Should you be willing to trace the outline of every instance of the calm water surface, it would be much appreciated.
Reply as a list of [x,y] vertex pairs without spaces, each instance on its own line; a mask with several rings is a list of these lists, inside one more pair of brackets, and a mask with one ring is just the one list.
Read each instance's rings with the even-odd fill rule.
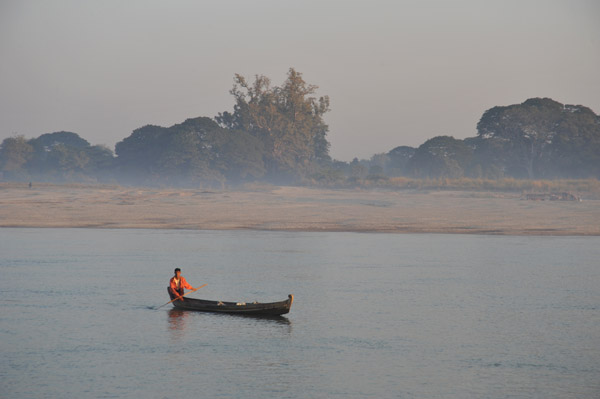
[[[600,237],[509,237],[461,235],[398,235],[392,234],[233,232],[138,230],[0,229],[0,397],[10,398],[394,398],[599,398],[600,390]],[[241,301],[278,301],[293,293],[296,299],[289,315],[279,319],[260,319],[175,311],[168,306],[155,310],[168,300],[166,286],[176,265],[192,285],[209,284],[191,296],[200,298]]]

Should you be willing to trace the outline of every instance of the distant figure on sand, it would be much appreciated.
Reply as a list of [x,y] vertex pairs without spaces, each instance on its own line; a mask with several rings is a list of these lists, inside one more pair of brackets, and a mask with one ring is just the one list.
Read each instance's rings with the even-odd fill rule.
[[170,285],[168,288],[169,294],[172,299],[184,300],[183,297],[184,293],[184,289],[195,290],[185,279],[181,274],[181,268],[175,268],[174,272],[175,276],[170,279]]

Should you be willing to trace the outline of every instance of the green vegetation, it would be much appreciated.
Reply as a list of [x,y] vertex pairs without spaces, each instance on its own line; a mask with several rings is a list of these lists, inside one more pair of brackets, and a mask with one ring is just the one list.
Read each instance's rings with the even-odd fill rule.
[[148,125],[138,128],[116,145],[114,153],[104,146],[93,146],[74,132],[47,133],[29,140],[21,136],[7,138],[0,145],[0,180],[72,182],[108,182],[130,184],[183,186],[221,186],[254,182],[305,184],[347,187],[481,189],[519,191],[576,191],[597,192],[600,175],[600,117],[588,108],[578,105],[564,105],[550,99],[532,98],[521,104],[493,107],[485,112],[477,125],[478,136],[461,140],[448,136],[433,137],[418,147],[399,146],[386,153],[372,155],[370,160],[336,161],[329,157],[328,127],[323,118],[329,110],[328,96],[315,97],[317,86],[306,83],[301,74],[291,68],[282,86],[273,86],[267,77],[257,75],[252,83],[236,74],[231,93],[235,101],[233,112],[221,112],[215,118],[197,117],[169,127]]
[[42,135],[36,139],[26,140],[22,135],[5,139],[0,146],[0,175],[6,180],[38,180],[64,182],[69,181],[97,181],[100,176],[111,172],[114,164],[114,158],[111,150],[102,146],[93,146],[73,132],[57,132]]
[[600,177],[600,117],[588,108],[582,106],[564,105],[550,99],[533,98],[521,104],[502,107],[495,107],[485,112],[477,125],[478,137],[471,141],[476,159],[475,165],[481,167],[483,174],[492,168],[498,170],[504,175],[532,179],[537,178]]
[[[443,187],[440,179],[450,179],[455,182],[465,178],[469,185],[484,186],[490,185],[489,181],[494,181],[494,187],[499,187],[512,178],[532,180],[577,179],[600,178],[600,117],[584,106],[564,105],[550,99],[533,98],[521,104],[493,108],[485,112],[477,126],[479,134],[475,137],[459,140],[449,136],[439,136],[431,138],[417,148],[403,146],[397,147],[387,153],[376,154],[369,160],[354,160],[349,164],[333,162],[329,167],[348,177],[350,183],[375,181],[380,185],[391,184],[385,180],[400,176],[413,179],[425,179],[423,184],[409,179],[412,185],[429,185],[432,180]],[[321,173],[314,178],[330,184],[333,173]]]
[[300,73],[291,68],[285,83],[280,87],[271,87],[270,80],[263,76],[257,76],[251,86],[243,76],[236,75],[234,88],[230,91],[236,101],[233,114],[226,112],[221,114],[215,119],[227,128],[246,132],[260,140],[264,145],[264,155],[266,168],[270,177],[298,178],[306,175],[322,164],[329,162],[329,144],[325,137],[329,127],[323,122],[323,115],[329,111],[329,98],[325,96],[318,99],[312,96],[319,87],[306,84]]
[[261,142],[245,132],[222,128],[211,118],[199,117],[201,118],[190,119],[169,128],[149,125],[135,130],[131,136],[116,144],[116,153],[115,166],[120,175],[120,181],[127,183],[186,185],[215,184],[223,184],[227,181],[238,182],[249,178],[256,179],[264,176],[263,146]]

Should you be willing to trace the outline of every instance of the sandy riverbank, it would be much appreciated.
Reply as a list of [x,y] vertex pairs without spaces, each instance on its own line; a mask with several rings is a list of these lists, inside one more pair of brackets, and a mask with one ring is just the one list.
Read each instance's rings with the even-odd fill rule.
[[530,235],[600,235],[600,201],[565,202],[559,201],[525,201],[516,193],[463,192],[451,191],[416,191],[336,190],[295,187],[260,187],[254,190],[218,191],[210,190],[137,188],[114,186],[36,184],[30,189],[26,184],[0,183],[0,227],[156,228],[173,229],[243,229],[297,231],[412,232]]

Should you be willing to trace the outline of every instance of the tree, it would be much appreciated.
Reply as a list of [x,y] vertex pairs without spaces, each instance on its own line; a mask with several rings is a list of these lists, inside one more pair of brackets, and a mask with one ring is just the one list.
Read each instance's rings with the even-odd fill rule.
[[470,177],[476,178],[499,179],[505,177],[506,170],[504,157],[503,142],[496,140],[483,140],[478,137],[464,138],[464,142],[472,151],[473,155],[471,164],[466,171],[466,175]]
[[155,126],[148,126],[135,130],[130,137],[117,144],[118,163],[126,180],[138,182],[154,183],[159,182],[179,185],[200,184],[206,183],[224,185],[226,180],[239,182],[262,177],[265,171],[263,159],[265,150],[260,140],[246,133],[222,128],[212,119],[205,117],[186,119],[183,123],[166,128]]
[[215,158],[214,164],[225,176],[228,182],[237,183],[261,178],[265,175],[266,171],[263,158],[265,154],[263,143],[258,139],[244,132],[224,129],[218,133],[222,138],[222,143],[219,149],[219,153]]
[[329,96],[317,98],[312,96],[317,90],[317,86],[307,84],[299,73],[290,67],[286,81],[281,87],[272,87],[269,79],[264,76],[256,76],[252,85],[242,76],[236,73],[234,86],[231,91],[236,101],[233,113],[224,112],[215,118],[222,127],[245,131],[262,141],[267,155],[265,160],[267,169],[272,175],[283,174],[292,175],[305,174],[311,169],[311,163],[330,162],[329,151],[329,144],[325,137],[329,127],[324,123],[323,116],[329,109]]
[[210,169],[210,160],[211,144],[214,131],[221,128],[210,118],[200,117],[185,120],[183,123],[174,125],[168,128],[150,125],[134,130],[131,135],[116,145],[117,163],[122,173],[122,178],[128,181],[139,183],[168,182],[172,184],[181,184],[198,183],[204,180],[222,180],[222,176]]
[[223,180],[223,176],[210,168],[211,159],[215,140],[214,136],[219,127],[212,119],[204,117],[186,119],[183,123],[174,125],[168,129],[168,140],[159,157],[159,165],[161,171],[172,178],[178,177],[196,183],[206,180]]
[[372,174],[384,175],[389,168],[391,161],[390,157],[385,153],[379,153],[372,156],[369,161],[369,169],[370,169],[369,173]]
[[27,177],[27,163],[31,160],[34,150],[32,145],[21,135],[13,137],[6,138],[0,146],[0,171],[2,171],[5,177],[18,179]]
[[400,146],[390,150],[387,154],[389,161],[388,174],[392,176],[403,176],[408,174],[407,166],[409,161],[416,152],[416,148],[407,146]]
[[43,134],[36,138],[29,141],[34,149],[34,154],[28,166],[32,176],[38,179],[63,181],[78,180],[94,180],[111,172],[114,158],[112,151],[104,146],[91,146],[89,142],[75,133],[63,131]]
[[349,163],[350,172],[350,176],[355,179],[363,179],[367,177],[368,175],[368,168],[365,164],[367,163],[363,161],[359,161],[358,158],[354,158],[350,164]]
[[168,129],[163,127],[152,125],[146,125],[133,131],[131,135],[116,144],[115,151],[117,158],[117,167],[120,172],[120,178],[125,180],[142,181],[151,176],[157,176],[160,172],[160,168],[158,165],[158,161],[168,142]]
[[548,172],[557,177],[569,177],[582,178],[593,177],[600,178],[600,116],[596,115],[591,109],[578,105],[565,105],[557,129],[558,133],[552,143],[550,157],[552,161]]
[[81,149],[67,146],[63,144],[55,144],[49,152],[45,163],[47,168],[44,173],[47,175],[51,175],[54,171],[55,177],[60,179],[69,180],[80,179],[85,176],[85,171],[90,159],[83,148]]
[[112,150],[106,146],[100,145],[94,145],[86,148],[85,152],[89,159],[86,170],[88,174],[102,178],[111,176],[113,172],[115,158]]
[[549,158],[549,148],[557,133],[556,127],[563,105],[550,99],[533,98],[526,101],[522,104],[505,107],[495,107],[485,112],[477,126],[479,138],[497,142],[502,147],[506,166],[510,174],[518,176],[522,175],[531,179],[538,176],[542,175]]
[[72,132],[60,131],[61,132],[48,133],[40,135],[35,141],[36,145],[49,149],[58,144],[62,144],[68,147],[77,148],[86,148],[90,146],[89,142],[82,138],[77,134]]
[[463,177],[465,170],[471,162],[472,149],[468,146],[462,140],[458,140],[450,136],[438,136],[428,140],[418,148],[407,164],[407,168],[412,175],[419,178],[456,178]]
[[486,111],[477,125],[479,142],[476,146],[476,158],[492,160],[496,166],[500,166],[508,174],[516,177],[537,178],[598,176],[600,169],[600,118],[589,109],[581,106],[565,105],[548,98],[531,98],[520,104],[492,108]]

